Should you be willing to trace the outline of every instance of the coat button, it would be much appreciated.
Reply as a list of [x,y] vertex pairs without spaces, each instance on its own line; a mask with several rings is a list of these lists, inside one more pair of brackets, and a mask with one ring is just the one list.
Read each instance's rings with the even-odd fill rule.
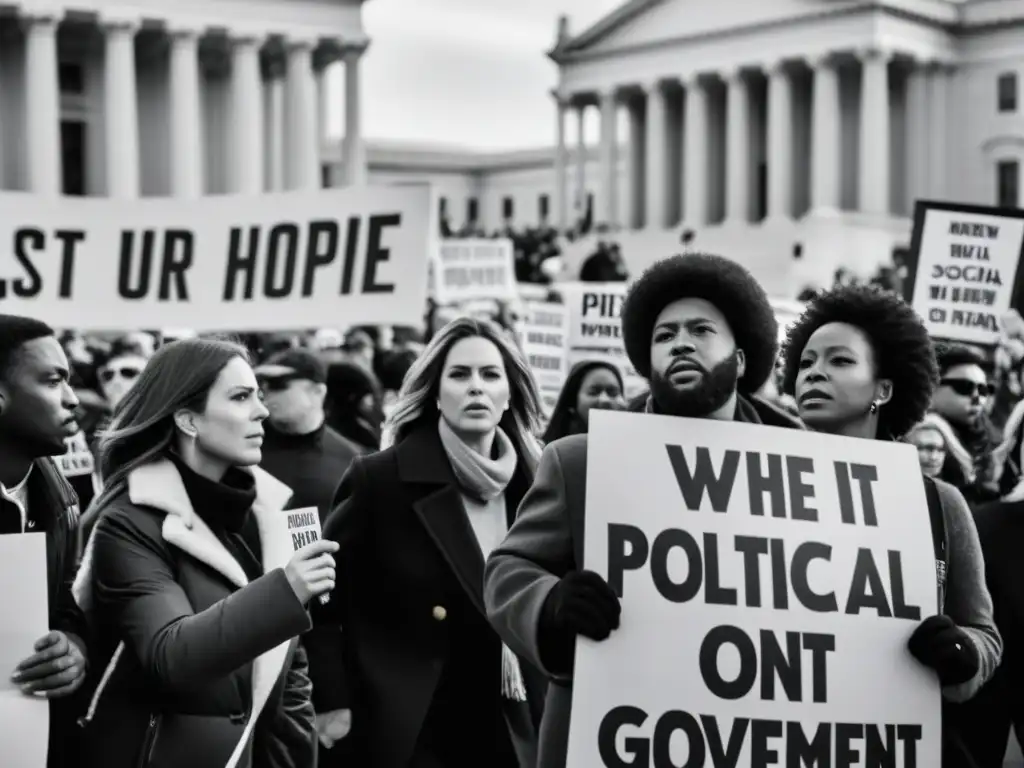
[[438,621],[444,621],[447,616],[447,612],[444,606],[437,605],[433,607],[432,614],[433,618]]

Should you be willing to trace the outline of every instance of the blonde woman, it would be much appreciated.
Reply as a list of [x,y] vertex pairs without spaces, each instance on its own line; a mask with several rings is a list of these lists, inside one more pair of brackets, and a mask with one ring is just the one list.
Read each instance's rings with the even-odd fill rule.
[[488,321],[462,317],[440,330],[408,373],[385,429],[382,453],[356,459],[342,481],[323,536],[340,543],[338,584],[328,605],[314,607],[314,630],[306,637],[324,766],[341,763],[341,749],[347,764],[394,768],[430,768],[460,764],[505,768],[535,764],[535,729],[544,692],[539,674],[505,648],[486,620],[482,597],[484,563],[491,550],[501,542],[534,475],[540,447],[536,435],[539,409],[537,389],[523,356],[498,327]]

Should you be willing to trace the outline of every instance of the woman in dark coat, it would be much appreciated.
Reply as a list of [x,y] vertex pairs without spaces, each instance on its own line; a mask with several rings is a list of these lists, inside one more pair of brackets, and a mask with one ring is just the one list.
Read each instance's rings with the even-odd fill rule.
[[533,476],[540,448],[533,435],[537,423],[538,393],[522,354],[488,321],[459,318],[438,332],[409,372],[385,431],[385,451],[354,460],[339,488],[334,510],[324,525],[324,537],[340,542],[338,586],[327,606],[314,605],[314,630],[305,637],[322,744],[344,744],[350,765],[380,768],[444,768],[457,765],[515,768],[535,765],[536,729],[544,694],[542,678],[504,646],[485,618],[482,595],[484,561],[502,539]]
[[[836,289],[812,299],[803,315],[789,328],[785,350],[784,391],[796,397],[802,421],[813,431],[861,439],[888,440],[901,439],[924,417],[937,381],[937,368],[933,347],[921,319],[899,296],[867,287],[853,286]],[[962,494],[953,486],[930,477],[925,482],[933,484],[938,507],[932,530],[942,530],[942,536],[935,536],[939,614],[924,619],[909,637],[908,650],[918,662],[936,672],[947,707],[943,710],[943,768],[969,768],[974,765],[970,749],[959,730],[956,703],[967,701],[990,679],[1001,661],[1002,641],[993,619],[992,599],[986,586],[983,557],[974,520]]]
[[282,512],[292,492],[258,468],[266,411],[244,348],[217,340],[188,340],[169,344],[156,354],[118,408],[100,451],[106,487],[95,503],[97,519],[75,587],[76,597],[96,628],[92,672],[95,689],[82,722],[86,746],[79,765],[92,768],[316,768],[316,737],[305,656],[296,639],[310,624],[305,604],[334,587],[333,543],[320,541],[294,552]]

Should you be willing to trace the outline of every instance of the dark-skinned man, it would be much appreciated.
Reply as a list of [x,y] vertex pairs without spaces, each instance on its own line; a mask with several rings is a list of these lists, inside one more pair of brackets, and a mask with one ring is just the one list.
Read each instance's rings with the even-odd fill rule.
[[[52,329],[36,319],[0,314],[0,535],[37,535],[46,537],[49,632],[25,649],[23,659],[14,670],[3,670],[24,694],[50,698],[49,768],[72,768],[75,764],[75,721],[80,703],[75,696],[85,679],[87,660],[84,618],[70,593],[77,566],[79,509],[77,497],[51,457],[66,451],[66,439],[78,430],[73,412],[79,403],[70,385],[69,362]],[[43,578],[44,574],[17,574],[18,578]],[[4,589],[16,589],[18,584],[6,584]]]

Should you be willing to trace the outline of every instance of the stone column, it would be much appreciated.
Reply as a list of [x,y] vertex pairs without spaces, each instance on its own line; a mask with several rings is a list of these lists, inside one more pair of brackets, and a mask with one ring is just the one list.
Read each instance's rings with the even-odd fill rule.
[[312,69],[312,52],[315,44],[312,40],[296,39],[287,41],[288,62],[285,99],[286,103],[285,148],[286,176],[286,188],[292,190],[316,190],[320,188],[320,177],[319,154],[317,145],[316,100],[314,77]]
[[936,61],[929,66],[927,72],[928,94],[928,126],[930,133],[930,141],[927,166],[929,172],[927,191],[929,197],[941,199],[947,196],[947,168],[950,164],[947,143],[950,120],[948,112],[949,68],[944,62]]
[[812,61],[813,77],[811,108],[812,114],[811,141],[811,210],[815,212],[834,212],[839,210],[840,154],[840,130],[838,74],[831,58],[826,54]]
[[684,159],[684,191],[683,220],[692,227],[703,227],[708,221],[708,101],[707,91],[696,74],[684,79],[685,95]]
[[555,214],[554,226],[560,230],[564,230],[567,226],[567,185],[566,174],[567,168],[566,153],[565,119],[568,106],[568,102],[559,92],[554,92],[556,123],[555,170],[554,202]]
[[106,59],[104,65],[105,103],[105,143],[107,166],[107,195],[116,199],[136,199],[140,193],[140,169],[137,83],[135,67],[135,36],[140,25],[138,21],[122,20],[102,21],[106,40]]
[[284,153],[285,131],[285,68],[283,59],[275,55],[265,60],[263,75],[267,90],[267,106],[264,132],[267,161],[267,181],[266,188],[271,191],[281,191],[285,190],[285,168]]
[[62,193],[63,186],[61,157],[59,91],[56,42],[58,20],[53,15],[23,16],[26,29],[25,100],[28,185],[30,191],[39,195],[57,196]]
[[171,44],[169,78],[171,131],[169,135],[171,195],[180,198],[196,198],[202,196],[204,189],[204,159],[200,111],[199,68],[198,48],[199,30],[184,28],[168,29]]
[[604,208],[603,217],[597,218],[597,223],[605,223],[612,228],[619,224],[618,209],[618,184],[619,178],[618,169],[617,122],[617,93],[613,90],[607,90],[598,94],[601,112],[601,161],[604,191]]
[[329,89],[327,88],[326,65],[318,63],[314,58],[315,83],[317,106],[318,146],[325,147],[328,136],[328,106],[330,99]]
[[862,68],[860,114],[859,175],[859,208],[865,214],[890,215],[890,185],[889,181],[890,129],[888,67],[891,56],[887,51],[873,49],[860,52]]
[[793,216],[793,127],[792,86],[789,72],[785,64],[780,61],[773,64],[768,71],[767,125],[768,179],[768,219],[785,219]]
[[576,217],[577,221],[583,218],[586,212],[587,198],[586,178],[587,150],[585,131],[585,116],[587,105],[583,103],[579,103],[576,108],[578,129],[577,140],[576,175]]
[[232,135],[230,143],[232,158],[232,189],[236,194],[257,195],[264,191],[264,147],[260,55],[263,39],[247,36],[233,40],[232,83]]
[[363,49],[347,49],[344,55],[345,67],[345,137],[344,141],[345,153],[345,169],[347,184],[351,186],[361,186],[367,183],[366,161],[361,126],[361,93],[359,67]]
[[645,223],[648,229],[661,229],[668,224],[667,199],[667,170],[666,154],[667,148],[667,132],[666,95],[660,82],[656,81],[646,85],[645,90],[647,102],[646,125],[646,210]]
[[920,61],[915,61],[907,75],[906,85],[905,154],[905,171],[907,179],[905,197],[905,209],[908,214],[912,214],[915,201],[925,196],[926,186],[924,180],[928,161],[929,141],[929,130],[927,112],[927,97],[925,75],[925,70]]
[[629,138],[627,170],[627,197],[624,226],[629,229],[637,229],[642,225],[645,205],[645,184],[644,179],[646,148],[646,140],[644,122],[644,114],[645,104],[638,94],[630,94],[625,104],[629,125]]
[[726,122],[726,221],[733,223],[743,223],[749,220],[750,178],[750,151],[749,96],[746,79],[741,69],[738,68],[725,74],[727,93]]

